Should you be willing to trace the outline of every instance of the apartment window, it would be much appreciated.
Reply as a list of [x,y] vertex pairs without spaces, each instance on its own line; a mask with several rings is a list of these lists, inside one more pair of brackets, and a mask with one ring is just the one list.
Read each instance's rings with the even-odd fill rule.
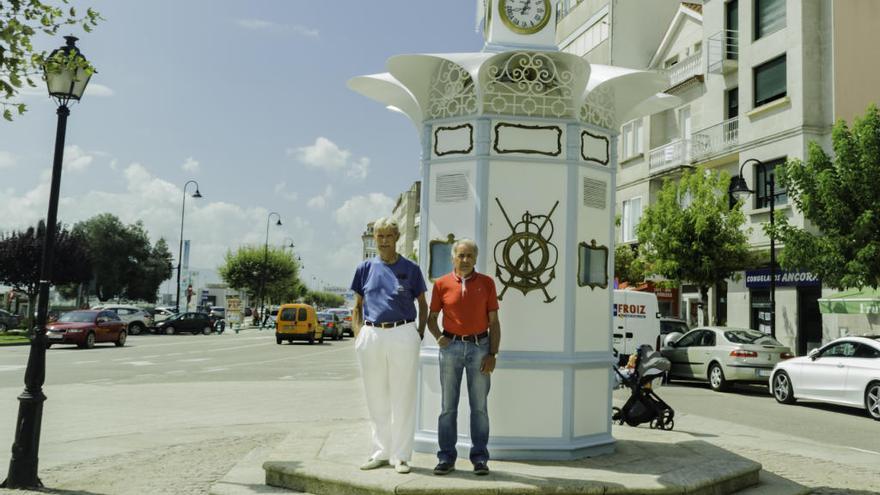
[[733,88],[728,90],[726,94],[726,119],[729,119],[737,117],[739,113],[739,101],[738,88]]
[[678,64],[679,60],[679,59],[678,55],[676,55],[664,61],[664,68],[670,68]]
[[786,23],[785,0],[755,0],[755,27],[754,39],[756,40],[775,32],[785,27]]
[[786,82],[786,56],[783,55],[754,68],[754,106],[757,107],[778,99],[785,97],[787,93]]
[[725,5],[725,49],[726,58],[730,60],[736,60],[738,57],[738,0],[730,0]]
[[622,242],[632,242],[637,240],[636,229],[642,213],[641,204],[641,198],[638,197],[623,201],[622,230]]
[[642,145],[642,119],[638,119],[625,124],[622,128],[622,159],[625,160],[635,156],[643,152]]
[[770,192],[770,180],[774,180],[775,205],[782,205],[787,203],[787,192],[778,181],[776,177],[776,169],[784,167],[785,158],[781,158],[776,160],[765,162],[764,167],[759,166],[755,166],[755,174],[756,208],[768,208],[772,199]]

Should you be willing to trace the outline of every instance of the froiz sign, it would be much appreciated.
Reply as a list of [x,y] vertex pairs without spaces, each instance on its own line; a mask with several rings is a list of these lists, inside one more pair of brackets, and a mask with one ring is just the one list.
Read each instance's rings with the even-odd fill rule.
[[646,305],[630,304],[619,304],[615,303],[613,306],[613,314],[615,317],[634,318],[647,318]]

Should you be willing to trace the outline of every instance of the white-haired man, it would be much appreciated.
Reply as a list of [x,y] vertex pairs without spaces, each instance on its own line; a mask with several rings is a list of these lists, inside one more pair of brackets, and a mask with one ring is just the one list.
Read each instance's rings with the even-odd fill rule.
[[[453,472],[457,455],[457,421],[462,375],[466,373],[470,413],[470,433],[472,446],[469,455],[475,475],[489,474],[488,461],[489,418],[487,407],[487,399],[490,387],[490,374],[494,371],[500,342],[499,305],[493,278],[474,271],[478,252],[477,244],[469,239],[460,239],[452,245],[453,271],[434,281],[428,327],[440,346],[439,361],[441,388],[441,413],[438,420],[438,463],[433,472],[438,476]],[[443,330],[438,325],[438,315],[443,311]]]
[[[351,287],[355,294],[355,305],[352,316],[356,338],[355,347],[362,374],[371,424],[373,452],[369,459],[360,467],[364,470],[374,469],[392,463],[398,473],[409,473],[414,440],[419,350],[427,318],[426,285],[419,266],[398,254],[395,246],[400,234],[396,221],[381,217],[374,224],[373,230],[378,256],[364,261],[358,265]],[[414,301],[418,301],[418,326],[414,323],[417,314]]]

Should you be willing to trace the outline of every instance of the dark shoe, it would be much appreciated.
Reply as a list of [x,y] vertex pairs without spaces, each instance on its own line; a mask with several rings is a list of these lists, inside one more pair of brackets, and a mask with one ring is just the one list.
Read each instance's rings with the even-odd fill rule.
[[443,462],[439,462],[433,470],[433,475],[445,475],[451,473],[455,469],[453,463]]
[[475,475],[488,475],[490,471],[487,463],[483,462],[474,463],[474,467],[473,471]]

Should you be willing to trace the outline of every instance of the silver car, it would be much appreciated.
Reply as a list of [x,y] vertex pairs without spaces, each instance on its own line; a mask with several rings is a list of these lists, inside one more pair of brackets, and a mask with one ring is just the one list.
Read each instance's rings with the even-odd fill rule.
[[793,357],[791,350],[765,333],[750,329],[729,327],[698,327],[676,339],[673,333],[660,353],[671,362],[670,378],[682,378],[708,381],[713,390],[722,391],[727,390],[732,382],[743,382],[766,383],[770,376],[775,365],[779,362]]
[[151,327],[153,327],[154,323],[152,316],[147,312],[135,306],[116,304],[105,304],[92,307],[92,309],[99,310],[105,310],[112,311],[118,315],[121,320],[127,324],[128,335],[137,335]]

